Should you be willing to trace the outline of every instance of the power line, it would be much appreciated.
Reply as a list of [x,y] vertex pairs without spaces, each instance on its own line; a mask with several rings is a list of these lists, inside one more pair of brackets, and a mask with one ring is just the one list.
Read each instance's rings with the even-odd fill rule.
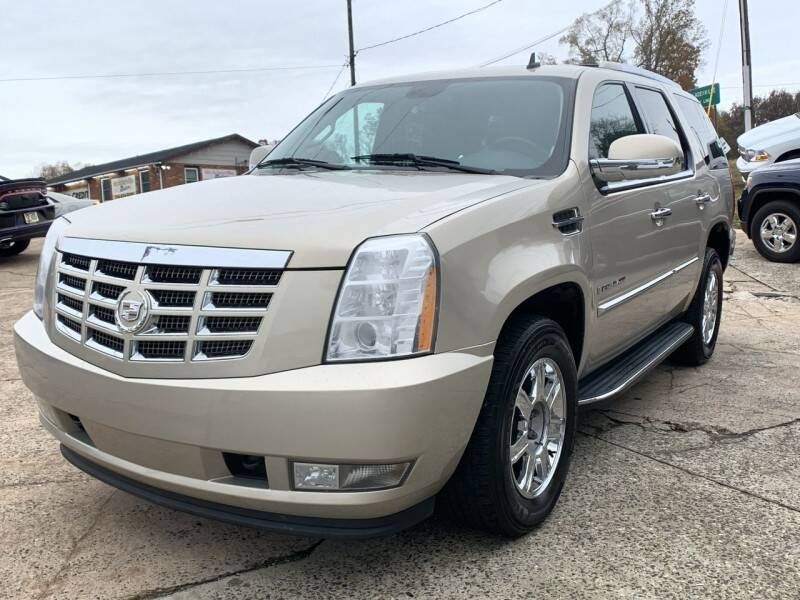
[[349,66],[349,61],[345,61],[342,65],[333,81],[324,96],[323,101],[327,99],[341,76],[345,68]]
[[[784,83],[778,83],[766,84],[754,85],[751,87],[760,88],[768,88],[791,87],[796,87],[800,86],[800,82],[786,82]],[[721,86],[721,89],[743,89],[744,86],[740,85],[734,85],[730,86]]]
[[[725,28],[726,17],[728,5],[728,0],[724,0],[722,14],[722,19],[720,27],[720,31],[716,55],[712,80],[712,87],[716,82],[717,74]],[[710,115],[712,106],[713,94],[709,94],[708,106],[706,108],[707,115]]]
[[[571,24],[555,32],[541,38],[528,45],[518,48],[502,56],[479,65],[482,68],[496,63],[515,55],[530,49],[538,45],[565,33],[573,26]],[[591,15],[606,9],[619,2],[621,0],[613,0],[606,5],[589,14]]]
[[487,4],[468,12],[462,14],[458,16],[406,35],[405,35],[372,45],[366,46],[358,49],[357,52],[368,50],[384,46],[416,36],[430,31],[485,10],[503,1],[504,0],[494,0]]
[[120,78],[151,77],[193,75],[226,74],[274,71],[305,70],[318,70],[338,68],[339,64],[328,64],[326,65],[304,65],[288,66],[258,67],[234,69],[205,70],[197,71],[176,71],[106,74],[90,74],[10,78],[0,79],[0,83],[69,80]]

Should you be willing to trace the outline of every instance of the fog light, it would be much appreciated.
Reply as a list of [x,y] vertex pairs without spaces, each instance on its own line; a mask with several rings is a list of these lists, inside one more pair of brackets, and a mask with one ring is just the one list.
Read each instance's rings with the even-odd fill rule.
[[298,490],[317,490],[324,491],[347,490],[374,490],[391,488],[400,485],[410,467],[410,463],[383,464],[341,465],[301,463],[294,463],[294,487]]

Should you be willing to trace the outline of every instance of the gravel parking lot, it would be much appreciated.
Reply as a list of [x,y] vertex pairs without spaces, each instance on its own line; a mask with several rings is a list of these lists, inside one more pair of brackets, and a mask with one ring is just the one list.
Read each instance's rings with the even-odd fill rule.
[[216,523],[153,506],[83,475],[63,460],[54,441],[40,428],[31,396],[18,377],[12,342],[12,324],[29,308],[40,241],[19,257],[0,264],[0,540],[0,598],[189,598],[438,597],[567,598],[590,597],[640,598],[735,597],[783,598],[800,596],[800,300],[800,266],[766,263],[741,233],[736,258],[726,274],[724,315],[716,356],[704,369],[663,366],[625,395],[582,411],[576,453],[564,494],[551,518],[536,533],[514,542],[464,530],[435,519],[402,534],[371,541],[324,541],[277,536]]

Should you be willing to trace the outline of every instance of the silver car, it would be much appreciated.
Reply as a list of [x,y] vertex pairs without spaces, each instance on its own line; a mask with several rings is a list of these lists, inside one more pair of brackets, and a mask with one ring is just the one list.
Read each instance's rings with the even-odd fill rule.
[[711,147],[719,142],[699,103],[673,83],[646,71],[608,64],[599,66],[514,67],[419,75],[360,85],[329,98],[296,127],[250,174],[133,196],[56,220],[42,249],[33,310],[15,325],[16,352],[22,377],[35,396],[43,425],[58,441],[67,461],[105,482],[162,505],[245,525],[301,534],[352,536],[382,535],[415,524],[432,514],[435,502],[464,522],[514,537],[528,532],[551,512],[566,482],[580,405],[611,397],[630,386],[665,358],[696,366],[712,357],[720,324],[723,272],[733,249],[731,179],[724,161],[712,161]]

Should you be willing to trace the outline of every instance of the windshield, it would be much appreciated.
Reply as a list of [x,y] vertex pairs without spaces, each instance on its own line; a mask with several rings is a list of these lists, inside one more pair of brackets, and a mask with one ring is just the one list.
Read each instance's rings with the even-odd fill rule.
[[[564,171],[568,157],[568,119],[574,82],[564,78],[518,77],[414,82],[353,89],[332,97],[311,114],[272,151],[267,160],[278,165],[290,159],[317,161],[353,168],[409,168],[409,156],[451,161],[466,168],[519,176],[555,176]],[[415,168],[448,166],[426,160],[412,163]]]

